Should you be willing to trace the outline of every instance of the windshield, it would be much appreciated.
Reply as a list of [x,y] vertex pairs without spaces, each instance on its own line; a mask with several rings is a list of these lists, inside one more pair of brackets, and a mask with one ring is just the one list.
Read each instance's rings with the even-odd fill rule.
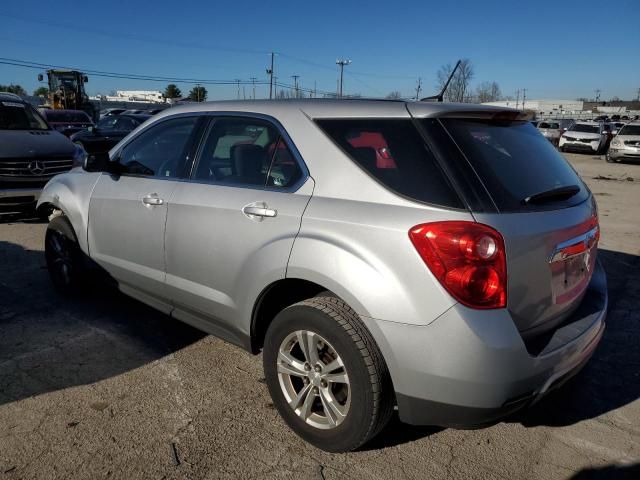
[[490,194],[499,210],[503,212],[511,212],[543,208],[523,202],[525,198],[556,189],[576,185],[580,187],[579,193],[562,201],[554,202],[553,206],[570,206],[583,202],[588,196],[588,191],[576,173],[550,142],[540,135],[529,122],[519,121],[501,121],[449,118],[441,121],[460,148]]
[[629,135],[640,136],[640,125],[626,125],[619,131],[619,135]]
[[115,125],[118,120],[118,116],[110,116],[102,118],[98,123],[97,126],[100,129],[108,130],[110,129],[114,129]]
[[48,121],[52,122],[69,123],[90,123],[91,121],[87,114],[84,112],[78,111],[74,111],[48,110],[45,114]]
[[0,130],[48,130],[49,128],[46,122],[42,118],[30,105],[19,102],[3,101],[0,104]]
[[538,128],[553,129],[558,129],[560,128],[558,123],[549,123],[543,122],[538,125]]
[[56,73],[52,75],[51,82],[53,90],[57,90],[61,89],[75,91],[77,88],[77,83],[75,75],[68,73],[64,74],[60,73]]
[[569,129],[571,131],[577,132],[592,133],[600,133],[600,128],[598,125],[576,124]]

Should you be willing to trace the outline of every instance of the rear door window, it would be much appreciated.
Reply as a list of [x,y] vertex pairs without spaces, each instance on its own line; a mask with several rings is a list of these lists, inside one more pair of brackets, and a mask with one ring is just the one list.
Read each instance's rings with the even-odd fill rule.
[[315,122],[346,154],[364,170],[387,188],[403,196],[426,203],[455,208],[464,208],[463,204],[449,183],[433,155],[428,149],[411,119],[320,119]]
[[[486,188],[500,211],[509,212],[568,207],[582,202],[588,198],[588,190],[574,170],[549,142],[527,121],[499,121],[479,119],[445,118],[441,121],[460,148]],[[523,199],[555,189],[574,185],[580,186],[580,191],[570,198],[543,204],[527,204]]]

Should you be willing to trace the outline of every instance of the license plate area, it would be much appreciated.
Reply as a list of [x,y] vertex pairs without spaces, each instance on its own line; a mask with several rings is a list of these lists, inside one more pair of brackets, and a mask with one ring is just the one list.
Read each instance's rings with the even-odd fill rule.
[[597,244],[599,229],[595,227],[584,235],[558,245],[549,260],[552,276],[552,295],[554,304],[565,304],[579,297],[585,291],[594,270],[597,250]]

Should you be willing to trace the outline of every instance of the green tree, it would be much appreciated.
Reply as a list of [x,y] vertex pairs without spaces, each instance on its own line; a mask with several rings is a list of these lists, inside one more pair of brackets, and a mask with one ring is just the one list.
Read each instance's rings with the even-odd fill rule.
[[189,99],[193,101],[199,102],[203,102],[206,100],[208,92],[207,91],[205,87],[201,86],[196,86],[191,89],[191,90],[188,96]]
[[168,84],[164,92],[164,96],[165,98],[170,99],[181,98],[182,94],[181,90],[174,84]]
[[36,96],[41,96],[45,97],[48,95],[49,91],[47,87],[41,86],[34,90],[33,95]]
[[0,85],[0,91],[12,93],[23,96],[27,96],[27,93],[22,86],[15,84],[11,84],[9,85]]

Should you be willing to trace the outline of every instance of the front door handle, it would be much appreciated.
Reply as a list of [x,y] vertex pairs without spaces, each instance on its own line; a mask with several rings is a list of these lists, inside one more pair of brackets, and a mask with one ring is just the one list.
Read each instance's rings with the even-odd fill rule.
[[156,206],[164,204],[164,200],[163,199],[158,197],[157,194],[153,194],[143,197],[142,201],[145,205]]
[[277,215],[277,211],[273,209],[265,208],[267,207],[253,206],[249,205],[242,208],[243,214],[250,215],[260,217],[274,217]]

